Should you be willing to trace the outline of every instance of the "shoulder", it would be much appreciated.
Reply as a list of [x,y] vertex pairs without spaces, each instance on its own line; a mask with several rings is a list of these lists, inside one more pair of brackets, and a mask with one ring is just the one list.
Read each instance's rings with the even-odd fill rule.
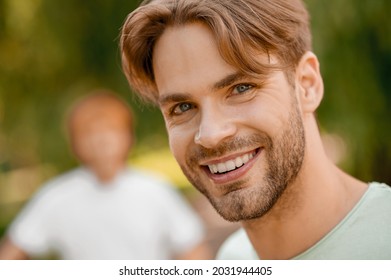
[[88,184],[87,182],[91,180],[88,177],[88,173],[82,168],[77,168],[64,173],[57,176],[49,180],[42,185],[33,196],[31,200],[30,199],[30,204],[41,203],[44,201],[51,201],[50,204],[55,203],[62,199],[66,197],[66,194],[72,192],[80,190],[80,185],[84,184]]
[[146,191],[151,191],[151,190],[155,191],[159,190],[164,191],[169,191],[176,188],[169,180],[162,176],[153,172],[145,170],[132,167],[126,169],[121,178],[122,183],[126,183],[128,185],[136,185],[140,187]]
[[358,204],[361,208],[368,208],[368,211],[375,212],[391,211],[391,187],[383,183],[373,182],[369,184],[368,189],[361,200]]
[[[368,200],[384,201],[388,202],[391,198],[391,187],[384,183],[372,182],[371,182],[367,191],[364,196],[365,199]],[[391,207],[391,202],[390,205]]]
[[230,259],[235,260],[249,260],[253,259],[254,260],[258,259],[257,255],[244,229],[241,228],[229,236],[220,248],[216,258],[220,260],[226,260]]
[[391,187],[384,183],[374,182],[373,182],[369,183],[370,190],[371,189],[377,192],[386,192],[391,193]]
[[73,186],[78,185],[82,182],[90,181],[88,173],[84,168],[78,168],[71,170],[57,176],[47,181],[41,188],[39,192],[51,192],[60,190],[66,187],[69,188]]
[[68,171],[58,175],[52,179],[48,180],[45,186],[50,186],[54,187],[55,186],[73,183],[76,180],[80,180],[80,179],[84,180],[88,180],[89,174],[88,176],[89,172],[85,169],[86,168],[80,167]]

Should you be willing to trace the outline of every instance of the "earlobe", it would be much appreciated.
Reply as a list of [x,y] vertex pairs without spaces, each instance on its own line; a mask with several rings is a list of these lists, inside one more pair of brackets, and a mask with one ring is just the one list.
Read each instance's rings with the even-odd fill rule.
[[311,52],[306,52],[302,57],[299,63],[296,71],[298,84],[299,88],[299,100],[301,104],[302,109],[304,113],[314,113],[318,107],[323,97],[324,88],[323,87],[323,81],[320,73],[319,62],[315,54]]

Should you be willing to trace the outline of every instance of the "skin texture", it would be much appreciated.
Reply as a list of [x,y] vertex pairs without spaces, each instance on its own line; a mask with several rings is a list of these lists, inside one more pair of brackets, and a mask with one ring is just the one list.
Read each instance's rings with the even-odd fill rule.
[[[352,208],[366,190],[367,185],[340,171],[325,155],[314,115],[323,97],[323,85],[316,56],[310,52],[305,53],[294,71],[293,82],[288,82],[287,75],[280,71],[270,72],[267,78],[259,79],[243,75],[222,59],[213,36],[209,29],[201,23],[192,23],[184,25],[168,27],[156,43],[153,54],[153,68],[159,95],[159,104],[165,120],[172,152],[189,180],[207,197],[219,213],[227,220],[241,221],[259,256],[263,259],[285,259],[293,257],[313,245],[335,226]],[[225,163],[245,154],[253,157],[241,167],[233,171],[221,174],[211,174],[208,165]],[[265,61],[268,56],[260,54],[255,59]],[[269,60],[272,65],[276,59],[272,55]],[[298,232],[299,225],[302,230]]]

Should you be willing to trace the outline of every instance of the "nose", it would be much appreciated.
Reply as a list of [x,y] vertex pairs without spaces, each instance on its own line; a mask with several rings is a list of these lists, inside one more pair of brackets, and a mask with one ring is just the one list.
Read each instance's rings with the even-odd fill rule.
[[211,148],[215,147],[223,140],[228,138],[232,136],[236,133],[237,128],[232,114],[226,110],[210,106],[209,108],[204,108],[201,110],[199,126],[194,138],[195,143],[202,146],[206,148]]

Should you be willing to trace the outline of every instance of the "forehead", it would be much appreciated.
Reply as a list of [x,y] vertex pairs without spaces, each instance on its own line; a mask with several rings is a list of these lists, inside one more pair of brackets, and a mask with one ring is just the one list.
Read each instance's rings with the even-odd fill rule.
[[227,63],[221,56],[213,34],[206,25],[199,23],[191,23],[185,25],[168,27],[157,41],[153,53],[153,66],[156,84],[160,95],[165,92],[170,91],[182,91],[189,86],[193,85],[210,84],[227,75],[238,71]]
[[75,131],[81,132],[93,129],[103,129],[113,127],[128,127],[131,121],[130,114],[123,105],[118,104],[106,100],[106,103],[102,102],[89,102],[83,103],[76,107],[72,112],[70,116],[69,122],[70,128],[74,134]]
[[194,22],[181,25],[168,26],[163,33],[159,38],[156,43],[153,55],[155,56],[160,54],[161,51],[168,52],[176,51],[181,48],[185,48],[190,51],[195,52],[201,47],[206,48],[214,47],[216,43],[213,34],[206,25],[200,22]]

